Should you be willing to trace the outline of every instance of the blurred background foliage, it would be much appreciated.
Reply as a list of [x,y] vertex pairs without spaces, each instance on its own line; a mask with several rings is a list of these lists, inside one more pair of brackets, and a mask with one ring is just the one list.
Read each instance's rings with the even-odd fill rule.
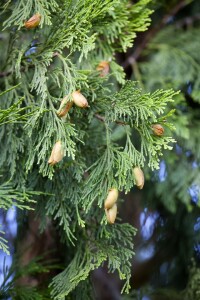
[[[132,284],[135,289],[132,295],[123,299],[150,299],[155,300],[180,299],[195,300],[200,299],[200,290],[199,286],[200,274],[200,200],[200,97],[200,1],[154,1],[154,13],[152,17],[152,26],[143,34],[139,35],[134,48],[127,55],[122,63],[125,68],[127,77],[139,81],[141,86],[147,91],[152,91],[157,88],[172,88],[180,92],[175,102],[169,109],[175,108],[176,112],[173,121],[176,128],[174,135],[177,142],[172,152],[164,153],[159,172],[146,172],[146,183],[142,195],[133,189],[129,205],[135,207],[131,209],[137,211],[138,221],[137,225],[132,221],[135,226],[140,228],[137,237],[136,257],[133,263],[133,277]],[[123,218],[126,218],[126,214],[123,210]],[[138,199],[136,205],[134,199]]]
[[[176,97],[175,104],[170,104],[168,110],[176,109],[173,119],[176,129],[173,134],[177,142],[172,151],[163,155],[159,171],[150,172],[147,168],[145,172],[146,182],[142,192],[134,188],[128,196],[122,196],[126,199],[120,212],[120,216],[123,222],[128,222],[138,229],[135,239],[135,249],[136,255],[132,263],[132,289],[130,294],[125,296],[120,295],[121,284],[115,275],[107,274],[106,267],[95,270],[90,277],[95,291],[94,299],[104,300],[108,299],[139,300],[200,300],[200,203],[199,199],[200,185],[200,4],[199,0],[188,1],[168,0],[159,1],[155,0],[150,3],[150,8],[154,10],[152,17],[152,23],[148,30],[143,33],[138,34],[133,48],[128,50],[126,54],[118,53],[117,60],[125,70],[127,79],[136,80],[146,92],[151,92],[158,88],[165,89],[172,88],[176,91],[181,91]],[[9,282],[15,283],[21,277],[19,272],[12,276],[12,271],[4,270],[3,276],[5,285],[10,288],[14,299],[18,299],[17,284],[11,286],[5,281],[5,277],[9,278]],[[40,261],[36,260],[30,264],[29,274],[34,274],[34,279],[41,270],[50,272],[59,267],[56,262],[51,262],[47,268],[41,268]],[[33,291],[30,293],[30,299],[49,299],[48,294],[42,287],[42,296],[31,296],[34,291],[34,282],[32,282]],[[37,225],[32,238],[40,242],[43,238],[38,236],[38,229]],[[23,232],[24,220],[23,213],[18,221],[23,226],[17,230]],[[9,219],[8,215],[1,215],[1,223],[6,224]],[[59,251],[52,255],[56,257],[62,257],[62,244]],[[0,293],[0,299],[7,299],[6,293]],[[47,251],[47,247],[39,249],[38,253]],[[123,135],[120,131],[115,134],[122,135],[123,142]],[[70,299],[77,299],[72,295]],[[10,222],[16,222],[15,218]]]

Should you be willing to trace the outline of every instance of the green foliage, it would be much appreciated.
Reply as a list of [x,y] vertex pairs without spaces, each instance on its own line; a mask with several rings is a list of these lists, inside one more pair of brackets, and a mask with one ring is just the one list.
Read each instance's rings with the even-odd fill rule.
[[200,291],[199,287],[200,279],[200,270],[193,261],[192,264],[191,269],[190,267],[189,278],[188,283],[186,288],[183,292],[183,298],[184,300],[191,299],[198,300],[200,296]]
[[28,3],[24,0],[17,3],[13,3],[9,0],[3,7],[3,11],[5,11],[9,9],[10,13],[12,11],[11,15],[10,16],[4,23],[4,28],[9,27],[13,25],[18,26],[18,29],[22,27],[24,22],[30,15],[33,11],[38,12],[42,15],[41,26],[44,22],[44,24],[51,25],[52,24],[51,19],[51,15],[49,14],[55,12],[58,7],[58,5],[55,0],[51,0],[48,4],[48,2],[43,0],[38,2],[39,1],[29,0]]
[[[134,4],[126,0],[120,0],[48,1],[21,0],[17,2],[8,1],[2,8],[3,32],[1,43],[7,50],[0,59],[3,67],[0,82],[0,89],[9,91],[2,97],[2,107],[7,113],[6,118],[10,118],[12,111],[16,108],[15,118],[22,114],[19,105],[13,106],[13,99],[20,99],[26,115],[19,118],[21,123],[5,122],[0,131],[2,141],[0,163],[5,180],[12,178],[12,185],[18,188],[18,192],[6,184],[2,184],[2,199],[4,208],[8,208],[14,203],[21,209],[28,208],[33,196],[39,194],[28,191],[42,191],[38,198],[35,209],[41,224],[40,229],[44,231],[49,222],[55,226],[66,250],[65,270],[56,276],[51,283],[53,299],[62,299],[70,293],[78,294],[79,285],[89,278],[91,271],[107,262],[109,272],[118,271],[120,279],[125,281],[123,291],[128,292],[130,288],[129,282],[131,274],[131,259],[134,254],[132,239],[136,229],[127,224],[107,225],[103,204],[109,189],[114,186],[127,193],[135,184],[131,169],[136,165],[142,167],[147,165],[152,169],[158,169],[160,158],[165,150],[171,150],[175,141],[168,132],[175,127],[168,120],[175,111],[168,111],[167,106],[172,102],[176,93],[169,89],[146,93],[138,87],[137,83],[126,81],[124,71],[116,62],[115,55],[117,51],[125,51],[132,45],[137,32],[146,30],[149,25],[151,11],[147,6],[151,0],[141,0]],[[68,100],[72,100],[72,92],[79,89],[89,102],[89,108],[83,109],[74,105],[63,119],[56,114],[62,98],[68,95]],[[54,166],[50,166],[48,162],[53,146],[59,139],[62,143],[64,152],[63,160]],[[23,22],[37,12],[42,15],[42,21],[38,28],[31,30],[23,28]],[[154,136],[150,125],[158,122],[170,130],[163,136]],[[99,63],[104,60],[109,61],[110,73],[102,77],[96,69]],[[118,203],[123,203],[119,198]]]
[[144,75],[143,77],[146,83],[147,88],[151,90],[163,86],[173,87],[177,89],[181,88],[183,92],[186,92],[189,84],[191,85],[191,96],[195,101],[200,102],[200,96],[199,92],[200,84],[200,62],[198,54],[195,50],[200,47],[200,42],[198,38],[193,38],[199,36],[199,28],[193,28],[186,31],[181,28],[176,28],[173,24],[159,33],[149,46],[149,51],[154,52],[151,60],[142,64],[141,69]]
[[30,284],[24,284],[23,286],[19,284],[19,281],[24,279],[27,275],[32,279],[39,274],[43,274],[47,273],[51,270],[60,267],[53,261],[44,261],[44,257],[38,257],[29,262],[29,264],[24,266],[21,265],[19,257],[15,256],[14,261],[9,269],[6,265],[6,259],[4,259],[3,264],[2,275],[2,283],[0,287],[0,299],[5,300],[11,297],[15,299],[24,300],[48,300],[50,296],[48,291],[45,289],[44,291],[42,287],[35,287]]
[[[37,195],[40,193],[29,192],[25,191],[21,192],[14,188],[10,182],[3,182],[0,186],[0,209],[8,210],[10,208],[14,205],[20,209],[32,209],[30,205],[31,203],[35,203],[35,201],[31,199],[32,195]],[[33,112],[27,113],[25,112],[30,108],[26,107],[20,107],[22,103],[23,99],[22,97],[21,99],[6,109],[0,109],[0,126],[7,124],[15,124],[23,123],[28,120],[26,119],[33,114]],[[4,237],[0,237],[0,247],[6,254],[10,254],[8,248],[7,241]],[[6,90],[0,94],[0,99],[8,93],[16,88],[18,86],[14,86]],[[0,231],[1,234],[4,234],[4,231]]]
[[33,209],[31,206],[32,203],[36,203],[36,201],[32,199],[33,196],[37,196],[43,194],[39,192],[27,191],[29,190],[20,191],[16,189],[14,189],[11,182],[7,182],[0,185],[0,208],[7,210],[10,208],[12,208],[13,205],[18,208],[21,209],[25,209],[29,210]]
[[[186,160],[183,154],[182,157],[178,160],[176,167],[169,165],[166,168],[166,172],[168,172],[168,176],[170,176],[169,180],[167,180],[157,185],[157,194],[164,206],[168,208],[171,212],[176,213],[179,203],[179,201],[185,205],[190,212],[193,208],[193,204],[191,202],[191,196],[188,189],[196,189],[197,196],[196,202],[198,206],[200,205],[198,200],[199,198],[198,184],[200,179],[199,168],[192,165],[191,162]],[[171,191],[169,195],[167,192],[162,191],[168,191],[170,189]],[[175,200],[178,199],[178,202]]]
[[[51,286],[53,287],[52,294],[54,299],[62,299],[66,296],[82,281],[86,280],[91,271],[101,266],[103,262],[107,261],[109,271],[111,272],[118,271],[120,279],[126,280],[123,290],[128,292],[130,288],[129,281],[130,277],[129,270],[131,264],[130,259],[134,253],[132,239],[135,231],[129,224],[124,224],[122,225],[116,225],[116,227],[106,229],[106,227],[102,228],[100,236],[90,237],[87,241],[80,241],[76,253],[68,267],[61,273],[54,278]],[[91,234],[89,227],[87,230],[87,234]]]
[[[5,124],[14,123],[23,123],[27,121],[27,119],[37,110],[33,110],[33,107],[25,107],[21,107],[24,99],[23,97],[6,109],[0,109],[0,126]],[[12,87],[0,93],[0,99],[2,100],[4,98],[1,98],[2,96],[6,97],[4,96],[11,91],[12,91],[18,87],[19,87],[19,83],[18,85]],[[32,110],[31,112],[27,112],[31,109],[32,108]]]
[[[146,184],[143,197],[144,207],[148,207],[149,211],[155,211],[159,216],[155,224],[154,232],[148,243],[144,242],[145,247],[153,242],[156,250],[152,260],[160,265],[150,280],[151,284],[148,290],[143,293],[152,300],[185,299],[199,299],[199,267],[189,265],[191,259],[195,254],[195,259],[199,264],[199,230],[198,226],[200,191],[199,185],[200,177],[199,128],[200,124],[199,113],[199,68],[200,64],[198,52],[200,48],[199,39],[199,1],[194,1],[193,5],[187,7],[173,18],[173,9],[184,3],[180,1],[162,1],[169,10],[158,10],[154,17],[155,23],[147,34],[148,43],[137,61],[133,65],[133,73],[132,78],[141,79],[140,86],[147,92],[152,92],[156,89],[167,89],[180,90],[173,103],[168,103],[167,112],[176,109],[171,121],[177,129],[172,133],[177,142],[174,148],[170,153],[164,152],[161,165],[161,170],[149,173],[149,177],[146,176]],[[140,292],[135,291],[135,299],[142,299]],[[144,46],[139,39],[136,51]],[[146,167],[145,175],[149,172]]]
[[[4,236],[0,236],[0,250],[1,250],[7,254],[8,256],[10,254],[8,245],[6,244],[8,243],[6,239],[4,238],[2,237]],[[4,235],[6,233],[0,230],[0,234]]]
[[136,291],[132,291],[130,295],[127,295],[122,298],[125,300],[134,299],[138,300],[142,300],[145,295],[149,297],[150,300],[171,300],[169,299],[178,300],[187,300],[191,299],[194,300],[198,300],[199,298],[200,292],[199,288],[200,274],[200,268],[195,265],[194,261],[192,261],[192,265],[190,266],[189,273],[189,278],[188,283],[185,289],[181,291],[177,291],[171,288],[172,289],[159,289],[159,288],[154,291],[151,290],[153,289],[149,286],[143,287],[139,292],[135,290]]
[[[170,105],[169,109],[176,108],[174,117],[172,116],[173,122],[176,128],[175,135],[177,142],[177,146],[174,153],[170,157],[166,154],[163,158],[166,163],[166,170],[167,180],[156,185],[156,195],[166,208],[175,213],[179,205],[179,201],[183,203],[190,212],[193,209],[191,190],[195,193],[195,201],[199,207],[200,192],[198,187],[199,183],[199,161],[200,157],[199,136],[197,128],[199,128],[199,101],[200,97],[199,90],[199,86],[200,62],[197,49],[200,47],[199,39],[197,37],[199,33],[199,25],[185,29],[175,24],[166,27],[158,33],[148,46],[144,53],[144,58],[148,57],[148,61],[144,61],[138,64],[138,68],[140,72],[140,76],[143,80],[143,86],[147,91],[151,91],[157,88],[172,88],[175,90],[181,89],[180,93],[176,98],[175,104]],[[172,192],[168,193],[169,189]]]

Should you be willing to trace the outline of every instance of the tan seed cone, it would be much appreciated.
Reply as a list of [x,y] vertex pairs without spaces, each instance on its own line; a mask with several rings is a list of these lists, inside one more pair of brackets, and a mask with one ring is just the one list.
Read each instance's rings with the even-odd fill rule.
[[69,111],[73,104],[73,103],[71,100],[69,103],[68,98],[68,96],[66,96],[66,98],[65,96],[61,102],[60,106],[57,112],[57,115],[60,117],[64,117]]
[[48,161],[48,162],[50,165],[54,165],[60,161],[61,161],[64,155],[64,153],[61,141],[57,141],[53,147],[50,157]]
[[134,167],[136,168],[133,168],[133,173],[136,183],[137,187],[140,189],[142,189],[144,185],[144,174],[142,170],[138,167]]
[[157,136],[162,136],[164,133],[164,129],[162,125],[158,124],[154,124],[150,127],[152,127],[153,133]]
[[104,61],[100,62],[96,69],[98,70],[96,71],[100,71],[100,77],[106,77],[104,76],[108,75],[109,71],[110,68],[109,63],[108,61]]
[[105,209],[106,216],[108,223],[113,224],[114,224],[117,214],[117,207],[116,203],[112,206],[113,207],[109,209]]
[[108,195],[104,203],[104,207],[105,209],[109,209],[114,205],[118,198],[118,190],[115,188],[113,188],[109,190]]
[[89,106],[88,103],[87,99],[79,92],[81,91],[76,91],[72,93],[72,97],[74,102],[78,107],[85,108]]
[[40,23],[41,19],[41,15],[38,13],[36,13],[36,14],[32,16],[29,20],[24,23],[24,25],[27,29],[31,29],[37,27]]

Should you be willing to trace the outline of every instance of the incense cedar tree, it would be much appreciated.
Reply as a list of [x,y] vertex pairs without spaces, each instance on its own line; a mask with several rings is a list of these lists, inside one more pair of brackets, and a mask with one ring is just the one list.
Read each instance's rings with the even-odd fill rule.
[[[133,241],[136,229],[128,223],[124,223],[117,217],[114,224],[109,224],[104,208],[104,203],[111,188],[126,194],[137,184],[138,178],[134,178],[134,168],[141,170],[158,170],[160,159],[164,152],[171,150],[175,141],[170,130],[175,129],[170,119],[175,122],[173,102],[179,92],[164,85],[164,89],[155,81],[150,72],[155,66],[153,59],[158,60],[165,48],[159,48],[151,62],[138,66],[145,75],[143,88],[138,81],[126,80],[123,67],[119,65],[116,58],[119,53],[126,52],[133,44],[137,33],[147,30],[150,24],[150,17],[153,11],[149,7],[155,2],[150,0],[140,0],[135,3],[125,0],[85,0],[81,1],[71,0],[29,0],[1,1],[0,68],[0,135],[1,139],[0,150],[1,181],[0,190],[0,208],[7,210],[12,207],[16,207],[19,221],[23,225],[31,215],[28,211],[33,210],[39,224],[37,229],[42,233],[52,228],[52,239],[59,242],[63,260],[56,265],[56,275],[50,279],[49,288],[44,292],[40,286],[23,286],[5,284],[2,293],[7,297],[30,299],[89,299],[93,297],[91,278],[91,272],[106,263],[109,272],[118,272],[119,277],[123,282],[122,292],[130,292],[131,260],[134,254]],[[52,268],[41,263],[39,259],[35,259],[26,267],[16,261],[14,266],[21,267],[25,275],[48,271]],[[3,234],[0,238],[0,248],[8,254],[9,249]],[[162,134],[154,134],[152,128],[157,123],[162,129]],[[122,196],[118,197],[116,206],[123,206]],[[21,275],[10,270],[16,280]],[[143,188],[144,177],[138,187]],[[163,70],[169,69],[162,64]],[[164,33],[159,38],[164,38]]]

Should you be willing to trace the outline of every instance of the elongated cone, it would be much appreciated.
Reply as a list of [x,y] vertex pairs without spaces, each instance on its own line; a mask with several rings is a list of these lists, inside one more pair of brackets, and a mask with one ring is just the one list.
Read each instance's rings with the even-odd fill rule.
[[162,125],[158,124],[154,124],[151,126],[154,134],[158,136],[162,136],[164,133],[164,127],[163,129]]
[[110,209],[116,202],[118,198],[118,190],[115,188],[113,188],[109,190],[108,195],[104,203],[104,208],[106,209]]
[[66,96],[66,98],[65,96],[61,102],[60,106],[57,112],[57,114],[59,117],[63,117],[67,114],[71,107],[72,107],[73,103],[72,101],[68,102],[68,96]]
[[114,224],[117,214],[117,207],[116,203],[109,209],[105,209],[106,216],[108,223],[113,224]]
[[96,69],[99,71],[100,71],[100,75],[98,76],[102,77],[106,77],[104,76],[108,75],[109,71],[110,68],[109,63],[108,61],[103,61],[101,62],[100,62]]
[[72,93],[72,97],[74,102],[78,107],[85,108],[89,106],[88,103],[87,99],[81,94],[79,90],[77,91],[76,91]]
[[27,29],[31,29],[37,27],[40,23],[41,19],[41,15],[38,13],[37,13],[34,15],[28,20],[24,23],[24,25]]
[[136,183],[137,187],[140,189],[142,189],[144,185],[144,174],[142,170],[138,167],[134,167],[136,168],[133,168],[133,173]]
[[64,155],[63,147],[61,141],[57,141],[53,147],[50,157],[48,161],[48,162],[50,165],[54,165],[60,161],[61,161]]

